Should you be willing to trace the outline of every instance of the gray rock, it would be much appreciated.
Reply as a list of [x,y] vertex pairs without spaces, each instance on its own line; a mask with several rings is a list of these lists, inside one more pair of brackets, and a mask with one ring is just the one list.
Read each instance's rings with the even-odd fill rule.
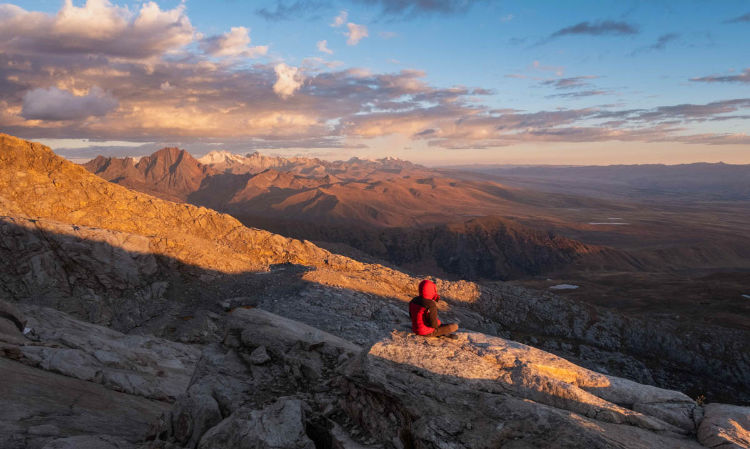
[[199,356],[199,348],[154,337],[135,335],[126,335],[108,328],[77,320],[64,313],[48,308],[25,305],[23,308],[40,341],[18,347],[24,361],[40,368],[84,380],[100,383],[115,390],[159,400],[173,400],[185,391]]
[[255,365],[261,365],[271,360],[271,359],[266,350],[265,346],[260,346],[253,350],[249,357],[250,362]]
[[76,436],[58,439],[49,442],[42,447],[42,449],[135,449],[136,445],[118,438],[102,435],[93,436],[87,435]]
[[304,405],[302,401],[295,399],[282,399],[277,402],[267,406],[260,410],[239,409],[205,434],[198,445],[198,449],[225,449],[229,448],[246,449],[314,449],[316,444],[306,435]]
[[715,404],[707,404],[704,408],[705,415],[699,427],[697,436],[699,441],[705,446],[710,448],[725,449],[745,449],[750,447],[750,407],[745,407],[722,404]]
[[46,444],[52,444],[52,448],[131,448],[147,434],[150,423],[156,420],[170,405],[164,403],[113,391],[98,384],[56,374],[6,359],[0,358],[0,419],[0,445],[5,449],[40,448]]

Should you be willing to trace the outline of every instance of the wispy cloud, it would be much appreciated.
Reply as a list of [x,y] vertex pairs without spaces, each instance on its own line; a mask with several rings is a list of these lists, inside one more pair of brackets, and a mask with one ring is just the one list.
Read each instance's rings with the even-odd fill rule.
[[553,80],[546,80],[541,82],[540,84],[553,87],[557,89],[572,89],[584,87],[590,85],[589,80],[599,78],[596,76],[586,75],[588,76],[581,76],[564,78]]
[[582,91],[569,92],[563,93],[550,95],[546,98],[576,98],[593,96],[604,95],[610,94],[610,92],[601,90],[584,90]]
[[278,2],[274,10],[264,7],[256,10],[255,13],[267,20],[272,21],[282,21],[298,19],[307,17],[318,12],[322,9],[330,8],[331,4],[329,1],[317,0],[299,0],[288,4],[283,1]]
[[587,21],[581,22],[571,26],[563,28],[551,34],[546,38],[535,44],[540,45],[555,39],[565,36],[585,35],[592,36],[603,36],[612,35],[616,36],[631,35],[637,34],[639,30],[638,26],[627,22],[621,21],[606,20],[591,22]]
[[400,18],[404,19],[417,17],[418,16],[440,14],[441,15],[464,14],[476,4],[488,0],[417,0],[413,1],[401,0],[354,0],[359,3],[379,7],[383,15],[392,18]]
[[668,43],[676,40],[680,37],[680,33],[667,33],[663,34],[657,38],[656,42],[650,45],[638,48],[632,52],[631,51],[631,56],[643,52],[663,50],[667,45]]
[[734,75],[713,75],[702,77],[695,78],[691,78],[690,81],[701,82],[716,83],[714,82],[727,83],[732,83],[736,82],[741,83],[750,83],[750,68],[745,68],[742,73]]
[[345,10],[343,10],[335,17],[330,25],[332,27],[339,27],[345,24],[347,20],[348,16],[348,12]]
[[738,16],[727,20],[723,22],[725,23],[735,23],[750,22],[750,12],[743,15]]

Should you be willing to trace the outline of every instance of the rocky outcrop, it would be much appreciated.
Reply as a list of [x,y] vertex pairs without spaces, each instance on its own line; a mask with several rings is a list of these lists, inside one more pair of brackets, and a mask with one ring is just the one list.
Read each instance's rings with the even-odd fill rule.
[[25,327],[14,334],[0,333],[0,420],[0,440],[3,448],[36,448],[59,449],[88,448],[119,449],[132,448],[143,439],[150,425],[175,398],[184,393],[194,370],[200,351],[196,347],[148,336],[125,335],[108,328],[80,321],[56,310],[25,304],[13,305],[0,299],[0,315],[13,317]]
[[459,333],[457,339],[428,339],[397,331],[366,349],[309,326],[257,309],[236,309],[230,314],[225,341],[205,350],[187,393],[161,418],[151,432],[150,448],[169,448],[316,447],[334,448],[349,447],[409,448],[432,447],[472,448],[479,447],[637,448],[702,448],[695,438],[695,430],[701,419],[701,407],[680,392],[659,389],[588,370],[544,351],[496,337],[475,333]]
[[698,430],[698,440],[706,447],[718,449],[738,449],[750,447],[750,407],[741,407],[724,404],[709,404],[704,407],[705,415]]
[[170,406],[166,403],[114,391],[99,384],[53,373],[4,358],[0,358],[0,420],[0,445],[6,449],[135,449],[137,443],[143,440],[152,422]]
[[199,355],[199,348],[149,336],[126,335],[108,328],[76,320],[61,312],[51,309],[25,305],[24,309],[28,318],[28,336],[34,340],[18,346],[19,359],[29,365],[83,380],[99,383],[114,390],[152,399],[170,401],[185,392]]

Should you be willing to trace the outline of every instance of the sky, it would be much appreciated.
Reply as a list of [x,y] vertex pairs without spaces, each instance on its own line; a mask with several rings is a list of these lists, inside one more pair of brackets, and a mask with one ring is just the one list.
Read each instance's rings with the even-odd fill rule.
[[179,146],[198,156],[214,150],[331,159],[397,157],[428,165],[471,164],[559,164],[586,165],[707,162],[750,163],[750,1],[680,1],[318,0],[249,1],[238,0],[186,1],[31,0],[0,4],[0,131],[44,143],[62,155],[79,162],[101,154],[109,156],[143,156],[165,146]]

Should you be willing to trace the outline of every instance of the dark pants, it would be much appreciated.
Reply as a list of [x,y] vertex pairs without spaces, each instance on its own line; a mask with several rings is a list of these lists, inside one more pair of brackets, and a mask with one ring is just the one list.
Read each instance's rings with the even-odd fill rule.
[[437,337],[450,334],[458,330],[458,325],[454,323],[450,324],[446,324],[442,325],[438,328],[436,328],[432,333],[425,335],[428,337]]

